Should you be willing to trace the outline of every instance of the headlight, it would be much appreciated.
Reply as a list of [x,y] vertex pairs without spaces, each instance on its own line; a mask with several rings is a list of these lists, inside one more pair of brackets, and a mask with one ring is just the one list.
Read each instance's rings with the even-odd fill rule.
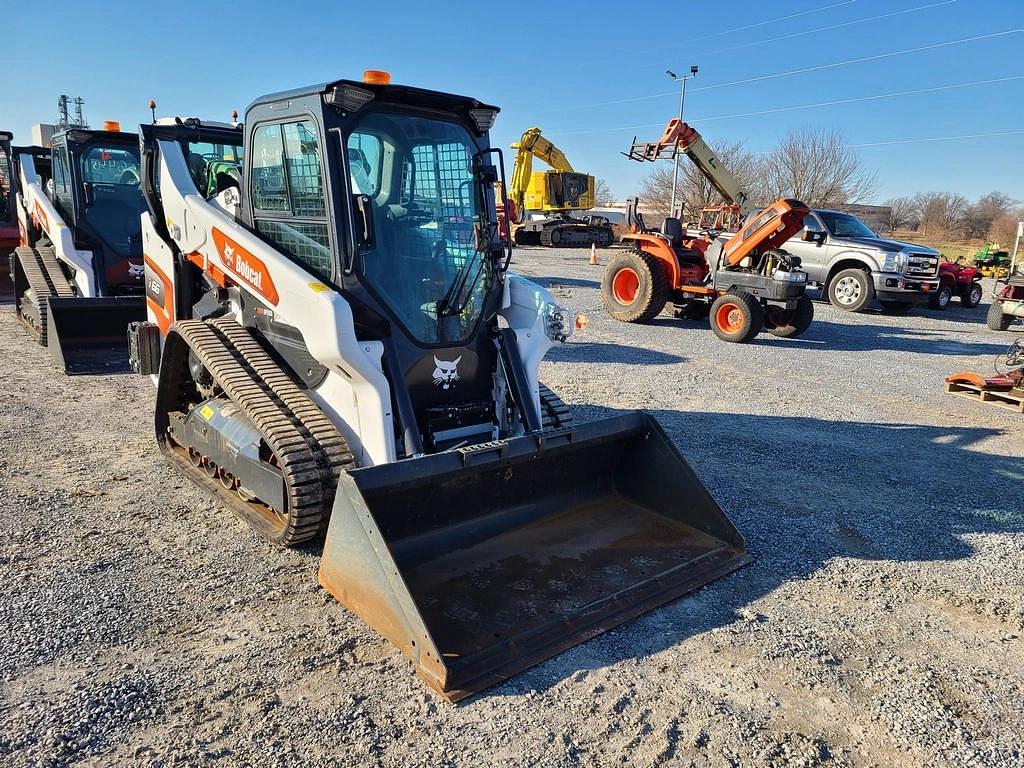
[[903,251],[901,251],[896,254],[896,271],[902,273],[908,268],[909,257],[907,253]]
[[570,309],[556,304],[548,303],[546,311],[545,333],[551,341],[564,342],[572,333],[574,329],[575,319]]
[[804,283],[807,279],[807,274],[800,270],[785,271],[783,270],[776,270],[772,278],[777,281],[793,283]]

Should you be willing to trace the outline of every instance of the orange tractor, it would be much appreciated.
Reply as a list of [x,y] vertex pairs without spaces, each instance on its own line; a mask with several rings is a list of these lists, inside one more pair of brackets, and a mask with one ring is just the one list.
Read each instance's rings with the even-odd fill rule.
[[[601,292],[603,305],[613,318],[626,322],[649,322],[671,302],[678,318],[695,319],[709,315],[712,330],[724,341],[743,343],[751,340],[765,327],[776,336],[795,337],[807,330],[813,319],[813,304],[805,294],[807,275],[800,268],[800,260],[780,247],[803,227],[803,221],[810,211],[804,203],[791,199],[781,199],[749,217],[740,230],[727,239],[715,237],[713,230],[701,238],[687,238],[679,218],[666,218],[660,230],[647,228],[634,200],[626,214],[629,231],[621,238],[625,248],[610,259],[602,276]],[[633,144],[628,157],[639,160],[671,159],[676,151],[694,152],[696,147],[709,162],[696,162],[720,189],[733,177],[719,165],[694,129],[673,120],[662,139],[653,144]],[[823,239],[825,234],[808,230],[803,237],[808,240]],[[680,148],[681,137],[686,136],[687,144]]]

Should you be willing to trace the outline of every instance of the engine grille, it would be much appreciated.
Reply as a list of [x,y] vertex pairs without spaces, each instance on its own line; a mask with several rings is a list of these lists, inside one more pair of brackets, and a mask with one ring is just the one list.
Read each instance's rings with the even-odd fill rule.
[[938,273],[939,258],[931,255],[910,253],[908,256],[908,263],[906,271],[906,275],[921,276],[933,276]]

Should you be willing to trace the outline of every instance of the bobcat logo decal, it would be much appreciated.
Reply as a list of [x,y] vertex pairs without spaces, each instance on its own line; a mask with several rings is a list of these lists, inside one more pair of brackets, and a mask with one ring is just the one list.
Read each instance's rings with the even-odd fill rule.
[[444,361],[434,356],[435,368],[433,372],[433,381],[436,386],[440,385],[442,389],[447,390],[451,388],[460,378],[457,371],[457,367],[462,358],[461,354],[459,357],[452,361]]
[[129,263],[128,270],[129,276],[135,279],[142,280],[145,269],[143,264],[137,264]]

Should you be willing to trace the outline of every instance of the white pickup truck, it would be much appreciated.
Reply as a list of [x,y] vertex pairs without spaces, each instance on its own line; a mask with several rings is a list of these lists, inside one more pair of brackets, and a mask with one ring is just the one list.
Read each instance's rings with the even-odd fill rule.
[[[839,309],[852,312],[864,309],[874,296],[884,310],[893,314],[906,314],[914,305],[926,303],[939,286],[938,272],[941,256],[937,250],[921,245],[883,239],[852,214],[835,211],[815,209],[805,220],[805,228],[785,244],[785,250],[801,258],[801,268],[808,274],[808,283],[821,287],[824,298]],[[823,240],[818,232],[826,233]]]

